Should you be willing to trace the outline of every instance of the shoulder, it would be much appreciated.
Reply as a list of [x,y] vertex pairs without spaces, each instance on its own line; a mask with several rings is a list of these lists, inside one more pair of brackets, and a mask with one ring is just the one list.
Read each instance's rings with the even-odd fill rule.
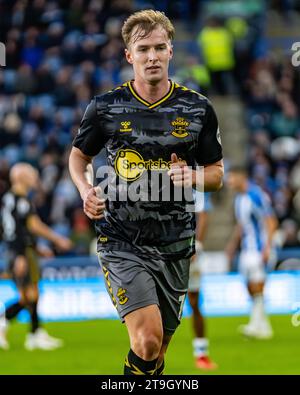
[[254,184],[250,184],[248,192],[249,197],[256,203],[260,205],[264,202],[269,202],[269,198],[267,194],[262,190],[260,186]]
[[175,82],[174,84],[174,88],[176,93],[176,97],[181,98],[185,100],[194,104],[199,104],[205,107],[212,106],[211,102],[210,101],[207,97],[196,91],[188,88],[188,87],[181,85]]
[[24,196],[20,197],[19,196],[17,203],[17,210],[20,215],[25,215],[29,213],[32,209],[33,205],[32,204],[27,197],[22,197]]
[[93,100],[96,107],[97,108],[98,108],[104,105],[114,104],[116,100],[120,101],[123,97],[124,98],[128,97],[128,92],[127,88],[128,86],[128,82],[125,82],[125,83],[111,90],[98,95],[94,96]]
[[1,201],[1,202],[7,205],[11,205],[15,202],[16,198],[15,194],[11,191],[8,191],[2,196]]

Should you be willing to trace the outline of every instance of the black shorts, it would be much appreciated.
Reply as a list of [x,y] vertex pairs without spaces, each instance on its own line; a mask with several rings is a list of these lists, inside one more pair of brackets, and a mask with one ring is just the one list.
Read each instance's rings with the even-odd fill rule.
[[[40,272],[39,268],[38,259],[35,249],[31,247],[27,247],[23,252],[24,253],[19,253],[11,251],[8,252],[9,262],[8,269],[9,273],[16,284],[18,288],[23,288],[29,285],[37,284],[40,278]],[[15,272],[15,268],[16,260],[18,256],[24,256],[26,261],[26,268],[25,273],[21,276],[16,276]]]
[[129,313],[140,308],[155,304],[159,306],[161,313],[164,331],[165,334],[172,335],[175,331],[180,322],[184,303],[188,287],[190,259],[183,259],[174,261],[170,260],[166,261],[158,258],[156,259],[148,255],[138,254],[131,252],[101,250],[98,255],[104,275],[106,287],[122,321],[124,322],[124,317]]

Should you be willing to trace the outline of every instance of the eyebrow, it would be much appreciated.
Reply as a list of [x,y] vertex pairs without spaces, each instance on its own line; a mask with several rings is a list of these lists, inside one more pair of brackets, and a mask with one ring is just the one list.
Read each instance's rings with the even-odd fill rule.
[[[143,45],[141,44],[136,47],[138,48],[140,49],[141,48],[147,48],[151,46],[152,45]],[[156,46],[154,47],[163,46],[167,46],[167,44],[165,43],[160,43],[153,46]]]

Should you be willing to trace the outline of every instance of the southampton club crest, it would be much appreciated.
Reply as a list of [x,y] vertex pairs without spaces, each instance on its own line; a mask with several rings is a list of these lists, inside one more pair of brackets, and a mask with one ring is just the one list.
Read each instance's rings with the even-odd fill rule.
[[171,133],[174,136],[179,138],[183,138],[187,136],[189,133],[186,129],[189,125],[190,123],[185,119],[181,117],[177,117],[174,121],[170,122],[173,127],[174,128]]

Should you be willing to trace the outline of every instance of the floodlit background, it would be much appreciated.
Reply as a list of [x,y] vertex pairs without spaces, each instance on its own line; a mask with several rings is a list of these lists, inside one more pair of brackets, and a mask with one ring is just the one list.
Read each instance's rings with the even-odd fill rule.
[[[277,258],[269,268],[270,274],[266,289],[266,301],[275,333],[275,338],[265,343],[244,341],[237,333],[235,328],[246,320],[250,303],[243,281],[237,273],[228,273],[229,268],[223,251],[233,228],[233,195],[225,188],[212,196],[214,209],[210,215],[208,235],[205,244],[206,255],[203,261],[202,310],[208,318],[207,324],[212,356],[221,367],[213,374],[300,373],[300,116],[300,45],[300,0],[265,1],[211,0],[170,1],[92,0],[88,1],[0,0],[0,40],[6,47],[5,66],[0,67],[0,197],[9,189],[8,176],[9,168],[18,161],[27,161],[39,169],[43,188],[33,197],[39,214],[44,221],[61,234],[71,237],[75,244],[73,251],[54,260],[42,261],[41,295],[39,312],[51,334],[64,339],[65,347],[59,350],[26,352],[23,347],[28,318],[25,311],[19,315],[17,324],[12,324],[9,335],[11,351],[0,351],[0,373],[121,374],[128,347],[126,328],[116,320],[116,314],[105,290],[102,275],[96,258],[93,226],[82,211],[80,198],[68,174],[67,163],[71,143],[85,109],[93,95],[106,91],[132,78],[132,71],[125,61],[120,33],[123,21],[135,10],[146,8],[162,9],[170,18],[176,27],[175,52],[170,69],[171,79],[209,96],[217,112],[222,135],[226,168],[232,164],[249,164],[252,178],[270,195],[280,226],[274,241],[277,248]],[[192,358],[190,310],[186,303],[183,322],[175,336],[167,357],[166,374],[197,374]],[[15,287],[5,273],[5,246],[0,241],[0,309],[17,296]],[[104,154],[100,153],[94,165],[103,164]]]

